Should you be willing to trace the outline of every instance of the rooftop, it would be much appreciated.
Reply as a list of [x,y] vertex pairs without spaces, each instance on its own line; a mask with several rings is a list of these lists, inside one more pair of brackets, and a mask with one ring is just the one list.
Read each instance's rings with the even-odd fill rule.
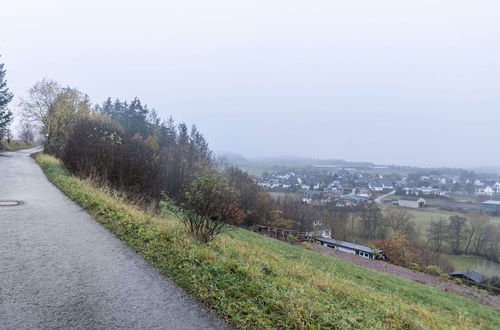
[[449,274],[452,276],[457,275],[462,275],[466,277],[467,277],[475,282],[479,283],[487,279],[488,277],[484,275],[483,274],[473,270],[458,270],[460,271],[456,271]]
[[416,197],[406,196],[402,196],[401,198],[400,196],[400,200],[415,201],[417,201],[423,198],[420,197]]
[[498,205],[500,205],[500,201],[492,200],[486,200],[488,201],[484,201],[482,204]]
[[337,240],[333,239],[316,239],[317,241],[334,244],[335,245],[344,247],[352,249],[370,253],[375,253],[377,252],[369,247],[352,243]]

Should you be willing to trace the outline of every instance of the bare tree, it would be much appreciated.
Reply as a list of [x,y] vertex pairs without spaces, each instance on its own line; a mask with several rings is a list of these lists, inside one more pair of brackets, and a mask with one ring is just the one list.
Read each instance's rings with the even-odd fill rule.
[[21,123],[20,132],[19,134],[20,138],[24,143],[29,144],[33,143],[34,139],[34,133],[33,126],[30,121],[24,120],[22,120]]
[[30,88],[25,96],[21,98],[20,104],[22,117],[26,120],[30,121],[40,129],[40,133],[46,136],[46,145],[50,144],[50,139],[52,131],[50,116],[49,115],[51,111],[53,103],[62,89],[56,81],[44,78],[42,81],[37,82],[34,86]]
[[450,217],[449,225],[448,225],[446,238],[448,243],[452,250],[453,254],[458,254],[461,252],[461,248],[466,238],[467,230],[467,218],[456,215]]
[[434,220],[431,221],[429,229],[427,230],[428,234],[428,244],[434,251],[439,252],[442,250],[443,244],[445,239],[448,222],[444,219],[440,219],[436,221]]
[[404,209],[400,207],[391,206],[386,209],[384,213],[384,224],[394,232],[398,231],[402,232],[408,236],[414,233],[415,227],[413,220],[414,216],[409,213]]

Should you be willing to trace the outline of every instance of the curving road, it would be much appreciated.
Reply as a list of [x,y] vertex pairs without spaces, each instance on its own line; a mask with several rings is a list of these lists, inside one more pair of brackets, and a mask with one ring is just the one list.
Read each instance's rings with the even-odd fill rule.
[[381,196],[375,199],[374,198],[374,202],[378,204],[382,204],[384,203],[383,199],[387,197],[395,194],[396,192],[396,190],[394,190]]
[[223,329],[228,327],[219,319],[151,267],[140,257],[129,249],[50,183],[33,159],[29,157],[31,150],[0,154],[0,200],[19,200],[26,203],[18,206],[0,206],[0,329]]

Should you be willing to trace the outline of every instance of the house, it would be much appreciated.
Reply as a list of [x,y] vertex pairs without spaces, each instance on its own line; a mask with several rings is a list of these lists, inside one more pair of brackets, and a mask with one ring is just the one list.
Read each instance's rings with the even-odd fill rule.
[[482,208],[484,211],[488,211],[492,212],[496,211],[500,211],[500,201],[492,200],[488,200],[482,203]]
[[401,197],[399,200],[398,204],[400,207],[415,208],[422,208],[425,206],[426,202],[424,198],[412,197]]
[[369,198],[371,195],[370,190],[367,188],[362,187],[360,188],[356,188],[356,194],[357,196]]
[[316,202],[323,199],[323,195],[321,191],[313,190],[312,190],[304,193],[302,200],[304,203],[311,204],[314,202]]
[[488,186],[480,186],[476,187],[475,191],[476,195],[482,195],[489,196],[493,196],[494,192],[493,188],[491,186],[487,185]]
[[374,191],[382,191],[384,189],[384,185],[380,182],[374,183],[376,182],[369,182],[369,188]]
[[333,239],[326,239],[318,238],[314,240],[318,242],[323,246],[325,246],[345,252],[361,256],[368,259],[375,259],[384,252],[382,251],[373,249],[369,247],[352,243],[337,240]]
[[376,191],[380,191],[388,189],[393,189],[394,187],[392,183],[388,181],[383,181],[381,182],[369,182],[368,186],[371,190]]
[[336,205],[349,206],[356,205],[364,203],[368,203],[370,200],[367,198],[362,196],[356,195],[345,195],[338,198],[338,202],[340,202]]
[[392,182],[388,181],[382,181],[383,189],[394,189],[394,186]]
[[474,283],[478,284],[488,280],[488,277],[483,274],[473,270],[461,270],[450,273],[449,275],[455,278],[457,278],[465,281],[470,283]]

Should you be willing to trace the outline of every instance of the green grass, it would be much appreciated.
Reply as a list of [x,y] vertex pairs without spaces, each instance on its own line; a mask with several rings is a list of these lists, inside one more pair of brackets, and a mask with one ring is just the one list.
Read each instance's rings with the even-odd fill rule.
[[362,268],[335,258],[259,235],[243,229],[235,229],[222,235],[209,245],[198,244],[189,238],[181,224],[173,217],[163,217],[155,216],[127,203],[115,193],[67,174],[56,159],[43,154],[37,154],[36,159],[52,181],[73,200],[93,215],[95,219],[106,227],[160,271],[235,326],[243,328],[264,329],[280,328],[313,329],[325,328],[346,329],[352,328],[435,329],[453,328],[458,329],[476,328],[495,329],[500,328],[500,314],[498,310],[441,290],[434,289],[411,281]]

